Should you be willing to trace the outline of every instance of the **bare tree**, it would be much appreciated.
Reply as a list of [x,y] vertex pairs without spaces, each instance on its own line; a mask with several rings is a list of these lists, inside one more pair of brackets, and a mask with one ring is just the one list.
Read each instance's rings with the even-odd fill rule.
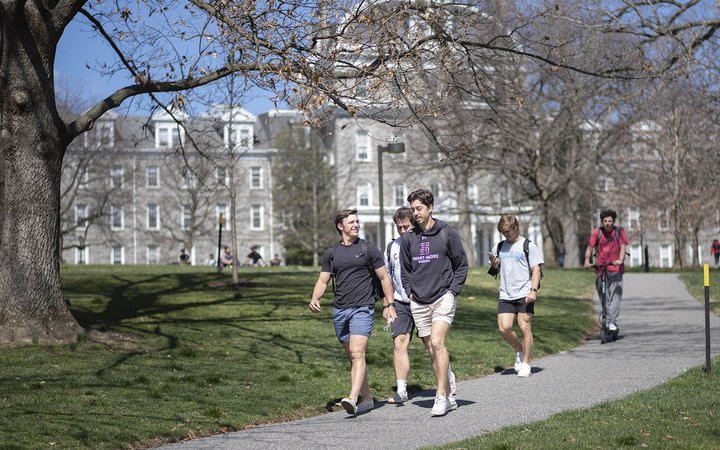
[[[392,122],[401,126],[440,113],[436,104],[426,94],[430,86],[416,85],[413,74],[423,70],[454,71],[456,49],[464,50],[466,65],[479,53],[511,54],[560,67],[605,77],[627,77],[665,70],[715,36],[718,19],[695,21],[691,14],[702,6],[699,2],[646,2],[610,12],[590,0],[565,6],[517,7],[506,24],[483,34],[447,34],[441,24],[453,18],[459,29],[477,28],[465,20],[485,20],[485,14],[471,14],[450,4],[390,2],[290,2],[251,4],[247,3],[163,0],[136,3],[65,0],[50,3],[0,0],[0,93],[0,142],[4,179],[0,247],[0,341],[72,341],[80,328],[63,301],[59,273],[60,211],[60,184],[63,159],[70,141],[92,127],[101,114],[136,96],[147,95],[158,104],[181,108],[187,104],[185,93],[237,72],[249,83],[276,91],[279,99],[287,99],[308,112],[330,102],[355,115],[364,104],[351,102],[358,82],[389,89],[372,102],[378,110],[411,109],[412,115],[398,115]],[[54,57],[64,29],[78,17],[115,51],[117,61],[101,68],[107,73],[125,77],[129,84],[106,97],[72,121],[64,121],[58,110],[54,85]],[[583,54],[565,51],[568,41],[551,35],[537,35],[529,25],[535,21],[563,21],[574,25],[584,35],[621,32],[631,37],[634,45],[588,65]],[[508,45],[497,37],[511,37],[516,44]],[[478,85],[482,85],[484,71],[477,71]],[[667,14],[655,14],[659,7]],[[39,258],[48,264],[36,265]]]

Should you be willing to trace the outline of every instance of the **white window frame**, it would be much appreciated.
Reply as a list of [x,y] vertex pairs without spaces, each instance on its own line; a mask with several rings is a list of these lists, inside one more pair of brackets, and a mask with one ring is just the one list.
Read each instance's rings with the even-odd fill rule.
[[195,187],[196,180],[193,172],[187,168],[184,168],[181,174],[181,189],[190,189]]
[[405,184],[401,183],[397,183],[393,185],[393,195],[394,203],[393,201],[394,206],[401,207],[406,205],[406,194],[407,192]]
[[114,123],[111,121],[98,121],[95,123],[96,131],[96,137],[99,147],[114,147]]
[[250,185],[250,189],[258,190],[259,189],[263,189],[263,178],[264,172],[262,167],[255,166],[250,168],[250,176],[249,181]]
[[189,230],[192,226],[193,219],[192,214],[192,208],[190,204],[186,204],[182,206],[180,219],[181,229],[185,231]]
[[372,188],[372,184],[369,182],[361,182],[357,184],[356,193],[356,202],[358,207],[367,207],[373,204]]
[[175,123],[162,123],[155,126],[155,148],[170,148],[181,145],[184,141],[185,137],[185,133],[184,128]]
[[250,206],[250,229],[255,231],[259,231],[264,230],[264,207],[261,205],[255,204]]
[[[110,215],[110,224],[112,230],[120,230],[124,229],[124,210],[122,206],[116,205],[111,205],[110,210],[111,208]],[[115,220],[117,216],[119,219],[119,225],[117,225]]]
[[643,255],[642,246],[639,244],[631,244],[628,249],[630,254],[629,261],[629,266],[634,267],[641,266],[643,262]]
[[[124,265],[125,263],[124,246],[119,244],[111,246],[110,251],[110,264],[113,265],[117,264]],[[120,258],[116,260],[116,256]],[[115,253],[120,253],[118,254]]]
[[229,172],[227,168],[223,167],[216,167],[215,172],[216,181],[220,185],[225,187],[229,186],[230,182]]
[[[661,244],[659,247],[659,264],[661,268],[673,268],[673,249],[672,244]],[[665,261],[669,261],[666,263]]]
[[[158,203],[148,203],[146,206],[146,228],[149,230],[160,230],[160,209]],[[154,206],[155,220],[154,226],[151,222],[151,212]]]
[[370,148],[371,149],[370,141],[370,137],[366,131],[362,130],[357,130],[355,136],[355,150],[356,160],[362,162],[371,162]]
[[78,178],[78,188],[80,189],[84,189],[88,188],[89,180],[89,169],[86,167],[79,167],[78,170],[79,171]]
[[639,228],[640,224],[640,209],[637,207],[629,207],[627,211],[628,222],[628,229],[635,229]]
[[229,149],[232,143],[234,149],[252,148],[253,144],[252,134],[253,136],[253,126],[249,125],[232,123],[225,125],[223,134],[224,138],[224,144]]
[[[151,189],[155,189],[160,188],[160,167],[156,165],[151,165],[146,167],[146,187]],[[151,180],[155,179],[155,184],[151,184]],[[153,170],[155,173],[153,178],[152,174]]]
[[666,231],[669,230],[670,226],[670,214],[668,209],[664,209],[659,212],[658,213],[658,230],[662,231]]
[[156,265],[160,263],[160,248],[156,245],[148,245],[146,248],[146,260],[148,265]]
[[110,187],[113,188],[122,189],[124,182],[124,168],[121,166],[116,166],[111,168],[110,173]]
[[75,205],[75,223],[77,227],[82,228],[87,228],[89,224],[88,217],[88,205],[85,203],[79,203]]
[[78,265],[87,265],[89,262],[89,255],[88,246],[85,246],[81,248],[75,248],[75,264]]

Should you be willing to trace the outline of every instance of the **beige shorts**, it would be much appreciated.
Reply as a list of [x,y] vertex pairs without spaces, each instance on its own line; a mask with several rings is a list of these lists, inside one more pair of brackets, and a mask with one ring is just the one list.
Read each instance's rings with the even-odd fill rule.
[[442,321],[452,325],[456,307],[455,296],[450,292],[448,292],[431,304],[420,304],[414,301],[411,302],[411,309],[417,332],[419,338],[430,336],[432,323],[434,321]]

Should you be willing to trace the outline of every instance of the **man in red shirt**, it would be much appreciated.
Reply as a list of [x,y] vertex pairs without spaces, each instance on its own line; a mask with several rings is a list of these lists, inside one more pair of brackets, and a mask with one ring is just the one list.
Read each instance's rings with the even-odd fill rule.
[[615,222],[617,215],[615,211],[608,209],[600,212],[601,227],[594,229],[590,236],[586,250],[584,264],[585,268],[593,267],[590,260],[594,248],[598,248],[595,261],[596,285],[598,296],[602,295],[600,282],[601,266],[607,266],[606,297],[607,318],[609,322],[608,330],[612,333],[616,333],[618,329],[617,325],[623,289],[624,258],[626,246],[630,244],[623,227],[617,228]]

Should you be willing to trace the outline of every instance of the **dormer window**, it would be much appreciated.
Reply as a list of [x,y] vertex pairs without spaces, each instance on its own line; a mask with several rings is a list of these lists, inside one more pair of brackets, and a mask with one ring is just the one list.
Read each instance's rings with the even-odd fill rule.
[[84,135],[84,144],[86,148],[106,148],[114,146],[114,122],[106,120],[100,120],[96,121],[92,130],[87,131]]
[[233,148],[247,148],[251,147],[252,141],[252,127],[247,125],[233,124],[226,124],[224,131],[224,141],[226,146],[230,146],[231,143]]
[[184,135],[184,131],[178,124],[172,123],[174,124],[158,124],[155,128],[155,136],[156,148],[168,148],[181,145]]

